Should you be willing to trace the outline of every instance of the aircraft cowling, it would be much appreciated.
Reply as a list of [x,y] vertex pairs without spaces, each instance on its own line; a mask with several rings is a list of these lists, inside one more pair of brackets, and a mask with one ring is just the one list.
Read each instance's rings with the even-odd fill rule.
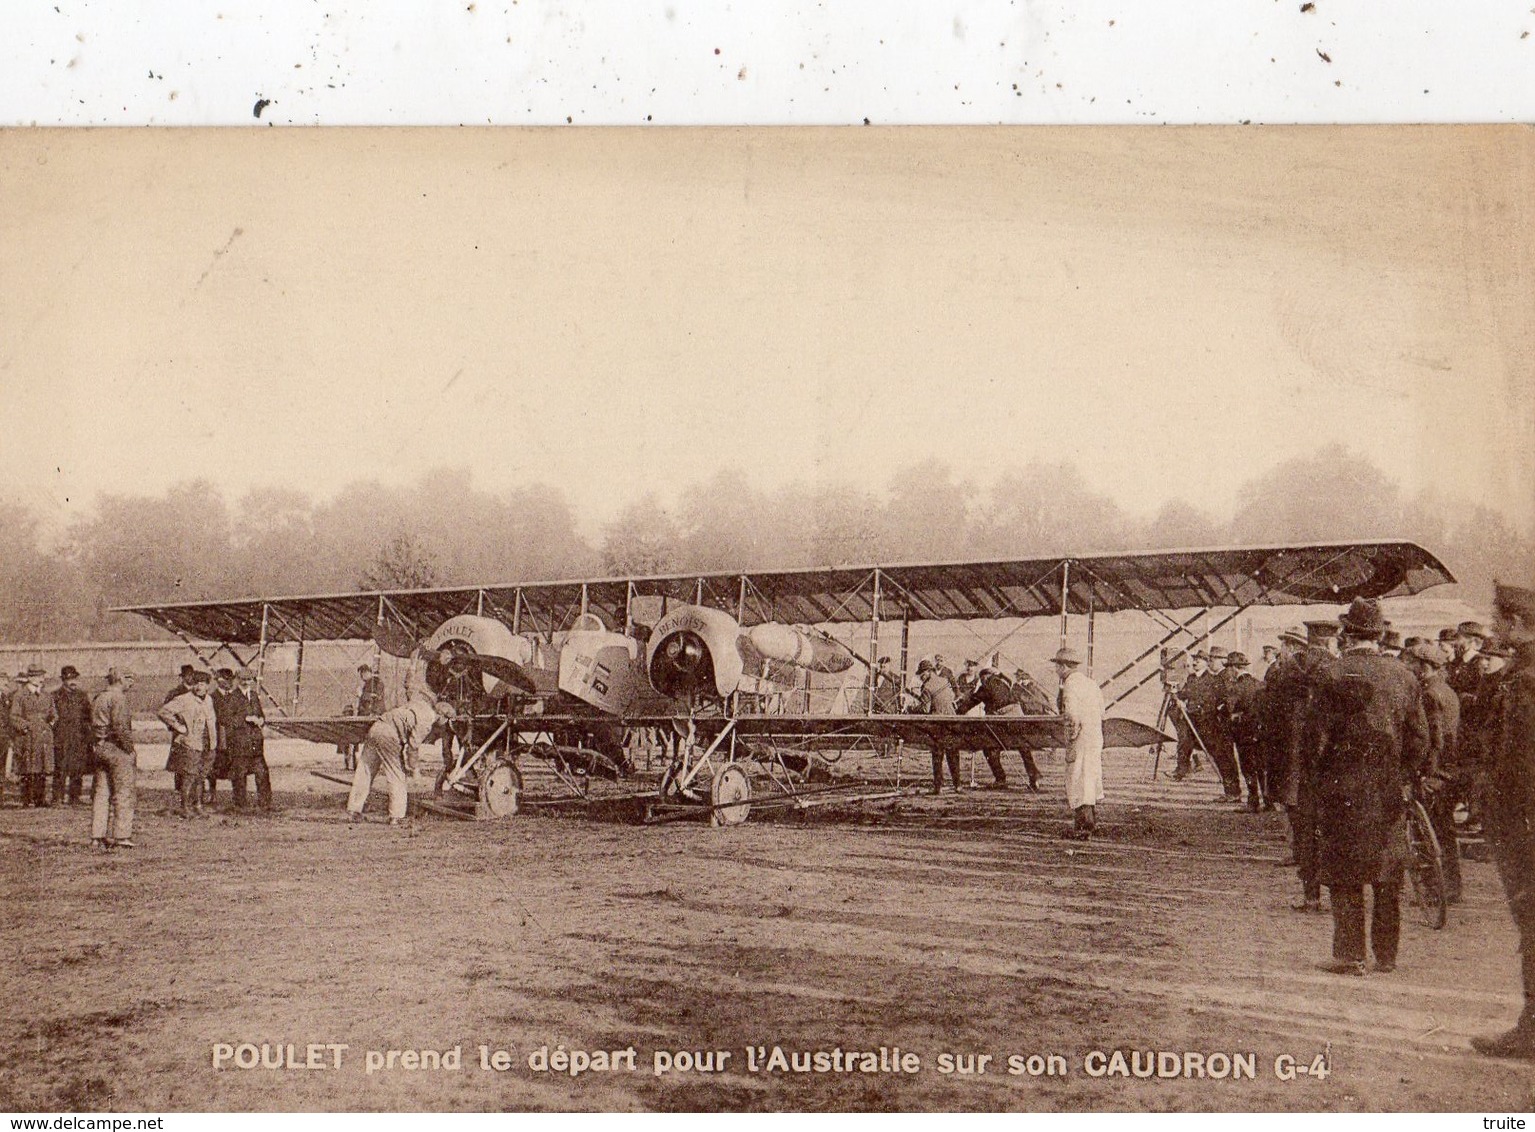
[[498,683],[505,682],[526,691],[533,691],[533,683],[526,670],[533,665],[535,648],[529,640],[515,634],[503,623],[492,618],[468,614],[452,617],[436,629],[422,644],[422,649],[429,654],[445,647],[472,653],[479,661],[485,693],[496,694]]
[[670,698],[685,699],[700,695],[726,698],[738,688],[743,674],[743,662],[737,642],[741,630],[735,619],[721,610],[690,605],[676,608],[660,619],[653,629],[646,657],[646,675],[657,692]]

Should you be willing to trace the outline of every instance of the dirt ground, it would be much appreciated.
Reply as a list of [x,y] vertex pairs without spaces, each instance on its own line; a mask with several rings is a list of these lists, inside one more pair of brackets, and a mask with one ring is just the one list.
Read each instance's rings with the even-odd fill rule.
[[[1530,1067],[1477,1057],[1467,1038],[1507,1027],[1520,1008],[1513,932],[1491,864],[1467,862],[1467,898],[1438,933],[1407,915],[1398,971],[1345,980],[1313,969],[1329,952],[1330,918],[1289,912],[1298,887],[1286,868],[1285,818],[1212,806],[1213,779],[1151,782],[1146,754],[1111,752],[1101,837],[1086,845],[1064,841],[1061,767],[1047,758],[1043,794],[979,790],[753,819],[731,830],[690,822],[647,827],[546,809],[484,824],[422,814],[402,829],[344,823],[343,789],[309,772],[340,773],[334,750],[274,743],[280,815],[175,820],[165,773],[143,774],[137,849],[104,856],[88,849],[88,810],[6,808],[0,815],[0,1111],[557,1109],[612,1110],[1527,1110],[1535,1100]],[[1090,1075],[1117,1050],[1202,1055],[1251,1055],[1257,1079]],[[535,1071],[528,1059],[544,1046],[554,1053],[634,1050],[634,1069]],[[317,1051],[319,1069],[213,1067],[219,1043],[304,1062],[309,1044],[345,1043],[345,1052]],[[794,1071],[791,1054],[881,1050],[895,1070]],[[461,1068],[367,1067],[368,1051],[457,1049]],[[728,1051],[722,1068],[655,1073],[655,1053]],[[1329,1075],[1281,1080],[1274,1066],[1284,1054],[1307,1067],[1325,1053]],[[945,1055],[990,1054],[984,1073],[943,1073]],[[1031,1054],[1064,1058],[1065,1075],[1029,1075]],[[916,1072],[901,1072],[898,1050],[921,1060]],[[788,1066],[764,1064],[777,1045]]]

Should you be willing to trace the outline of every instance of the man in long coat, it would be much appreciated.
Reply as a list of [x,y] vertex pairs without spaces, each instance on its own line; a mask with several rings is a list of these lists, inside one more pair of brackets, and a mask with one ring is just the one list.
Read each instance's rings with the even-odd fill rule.
[[1261,740],[1261,686],[1248,670],[1250,662],[1244,653],[1233,650],[1227,658],[1221,686],[1220,717],[1230,741],[1241,775],[1247,786],[1247,810],[1255,812],[1272,806],[1268,796],[1266,759]]
[[1378,972],[1395,970],[1400,933],[1400,893],[1407,852],[1404,789],[1421,771],[1428,747],[1427,725],[1418,682],[1406,666],[1379,653],[1379,641],[1386,626],[1378,602],[1358,598],[1340,620],[1343,650],[1320,694],[1325,698],[1317,772],[1317,817],[1319,833],[1319,881],[1329,889],[1334,925],[1332,959],[1318,966],[1334,974],[1364,975],[1365,969],[1364,887],[1373,889],[1370,941]]
[[53,695],[55,713],[54,734],[55,768],[52,794],[53,804],[63,804],[67,795],[70,805],[84,804],[82,798],[84,778],[92,769],[91,699],[79,685],[79,672],[74,665],[64,665],[61,671],[62,685]]
[[1081,671],[1082,657],[1074,648],[1062,647],[1052,659],[1060,681],[1060,708],[1065,730],[1066,786],[1068,803],[1073,815],[1073,825],[1064,835],[1079,840],[1087,840],[1096,828],[1096,806],[1104,797],[1102,769],[1103,732],[1102,725],[1104,707],[1102,693],[1096,682]]
[[1502,673],[1495,694],[1496,730],[1489,748],[1489,785],[1486,825],[1512,917],[1518,931],[1525,1005],[1514,1028],[1500,1036],[1472,1038],[1472,1046],[1484,1055],[1535,1060],[1535,588],[1495,585],[1498,634],[1514,653],[1511,664]]
[[262,811],[272,810],[272,794],[269,768],[264,757],[264,714],[253,671],[243,667],[237,675],[237,687],[226,697],[224,714],[220,716],[221,738],[228,756],[228,775],[233,786],[234,804],[238,809],[247,806],[247,777],[255,776],[257,803]]
[[47,790],[47,778],[54,770],[54,740],[52,726],[56,718],[52,698],[43,692],[44,669],[32,665],[23,674],[24,683],[13,695],[9,715],[15,750],[16,771],[22,780],[22,799],[25,806],[45,806],[50,805]]

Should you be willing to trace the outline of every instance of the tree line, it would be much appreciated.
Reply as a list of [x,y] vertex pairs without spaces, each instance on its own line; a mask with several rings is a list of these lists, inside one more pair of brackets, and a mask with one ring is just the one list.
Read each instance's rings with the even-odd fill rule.
[[987,485],[965,479],[940,460],[923,460],[896,473],[881,494],[836,481],[760,490],[738,471],[723,471],[687,487],[670,507],[652,493],[623,506],[594,543],[581,534],[577,515],[559,489],[538,483],[499,493],[476,488],[467,469],[436,469],[405,488],[355,482],[326,502],[287,488],[260,488],[231,503],[208,481],[183,482],[159,496],[108,493],[63,532],[46,532],[40,517],[16,503],[0,505],[0,642],[23,643],[134,639],[159,632],[140,619],[107,611],[124,604],[670,572],[745,570],[1372,538],[1409,538],[1429,548],[1460,580],[1461,597],[1486,605],[1494,578],[1529,578],[1535,571],[1535,543],[1497,510],[1424,492],[1410,498],[1375,465],[1337,444],[1281,464],[1241,486],[1234,514],[1220,518],[1181,500],[1170,500],[1150,519],[1131,516],[1068,463],[1033,462],[1005,470]]

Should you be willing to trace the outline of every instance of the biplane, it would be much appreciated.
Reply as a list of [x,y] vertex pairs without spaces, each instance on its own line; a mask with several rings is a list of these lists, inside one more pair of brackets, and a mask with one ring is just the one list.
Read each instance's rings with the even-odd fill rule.
[[[900,679],[910,672],[912,629],[931,622],[1002,623],[1058,618],[1060,642],[1066,644],[1072,617],[1085,618],[1090,672],[1097,616],[1116,613],[1142,614],[1162,636],[1101,680],[1110,709],[1159,676],[1168,649],[1190,648],[1256,605],[1346,604],[1356,598],[1405,597],[1455,579],[1431,553],[1408,541],[1377,541],[976,561],[611,578],[145,605],[124,608],[176,634],[209,666],[220,651],[253,668],[272,707],[268,725],[281,734],[326,743],[360,742],[372,720],[353,716],[304,716],[300,709],[305,643],[346,642],[405,660],[414,676],[460,709],[455,757],[446,753],[441,789],[475,798],[481,815],[510,816],[523,804],[523,758],[543,758],[574,798],[589,798],[592,780],[626,777],[625,738],[641,728],[664,734],[668,761],[656,787],[638,793],[658,821],[692,811],[724,826],[744,821],[753,805],[805,806],[823,793],[844,800],[846,789],[813,784],[814,752],[862,744],[1039,750],[1064,745],[1062,719],[1052,712],[1004,716],[924,716],[877,709],[875,663],[885,635],[897,635]],[[298,646],[291,699],[261,683],[268,651],[281,644]],[[1143,747],[1170,737],[1133,718],[1105,719],[1105,747]]]

